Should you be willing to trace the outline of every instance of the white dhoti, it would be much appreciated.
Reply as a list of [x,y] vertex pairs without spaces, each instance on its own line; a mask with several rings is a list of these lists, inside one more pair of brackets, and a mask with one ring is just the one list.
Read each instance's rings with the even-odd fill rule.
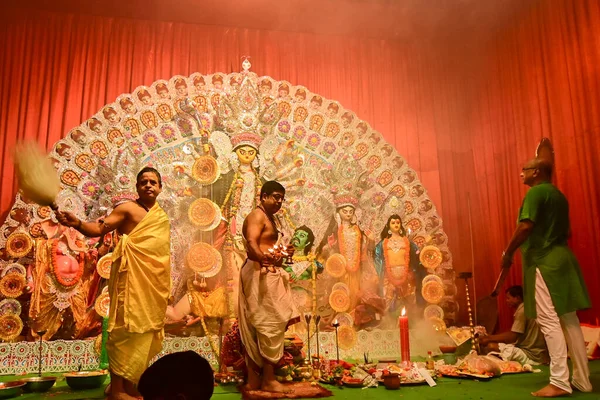
[[240,286],[238,306],[238,323],[242,342],[248,355],[259,367],[263,366],[265,360],[270,363],[277,364],[283,355],[284,337],[287,326],[300,320],[299,313],[292,299],[289,282],[289,274],[281,268],[277,268],[275,272],[261,273],[259,264],[247,259],[240,272]]
[[571,357],[573,365],[573,373],[572,386],[583,392],[592,392],[592,386],[590,381],[587,354],[583,335],[576,312],[572,312],[559,316],[557,314],[550,293],[539,269],[536,269],[536,276],[535,293],[537,317],[537,322],[545,338],[550,357],[550,383],[555,386],[572,394],[572,389],[569,383],[569,371],[567,361],[567,354]]
[[539,365],[540,363],[533,360],[529,358],[527,354],[520,348],[515,346],[514,344],[498,343],[499,352],[492,352],[488,354],[496,354],[500,356],[503,360],[508,361],[516,361],[523,365],[527,364],[532,365]]

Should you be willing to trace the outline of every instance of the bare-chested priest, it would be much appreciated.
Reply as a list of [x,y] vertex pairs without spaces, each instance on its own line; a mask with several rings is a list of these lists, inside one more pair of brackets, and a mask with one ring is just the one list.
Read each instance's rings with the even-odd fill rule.
[[[281,238],[280,225],[275,215],[280,209],[285,196],[285,188],[277,181],[268,181],[262,187],[260,197],[260,205],[250,213],[244,221],[242,231],[246,242],[247,258],[241,270],[238,312],[238,318],[241,338],[247,353],[246,358],[248,369],[247,389],[277,392],[289,392],[284,386],[275,380],[275,366],[283,355],[285,328],[294,323],[299,322],[300,318],[291,296],[288,273],[281,267],[284,261],[282,251],[274,250],[274,246],[279,244]],[[288,246],[283,249],[291,256],[294,247]]]

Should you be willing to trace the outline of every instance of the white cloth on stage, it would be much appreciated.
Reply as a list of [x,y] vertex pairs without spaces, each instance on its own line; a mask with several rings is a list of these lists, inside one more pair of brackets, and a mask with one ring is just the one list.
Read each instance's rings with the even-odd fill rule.
[[541,364],[529,358],[527,354],[520,348],[514,345],[515,344],[498,343],[499,353],[495,352],[489,354],[499,354],[502,359],[506,361],[516,361],[521,364],[538,365]]
[[537,316],[537,322],[545,338],[550,356],[550,383],[555,386],[572,394],[572,389],[569,383],[569,370],[567,362],[567,348],[573,363],[573,375],[572,386],[583,392],[592,392],[592,386],[590,381],[587,354],[583,335],[576,312],[570,312],[560,316],[556,312],[550,293],[539,269],[536,269],[535,295]]
[[247,259],[240,271],[240,282],[238,308],[238,323],[242,342],[249,356],[259,367],[263,366],[265,360],[273,364],[277,364],[283,355],[285,331],[288,325],[299,320],[299,313],[292,299],[289,282],[289,274],[282,268],[276,268],[276,272],[261,273],[260,265],[256,262]]

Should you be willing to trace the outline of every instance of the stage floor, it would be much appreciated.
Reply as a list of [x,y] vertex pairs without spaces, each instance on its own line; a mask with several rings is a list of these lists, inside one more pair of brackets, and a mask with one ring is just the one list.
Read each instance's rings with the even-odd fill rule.
[[[434,400],[441,399],[445,400],[460,399],[487,400],[511,400],[532,399],[530,393],[544,386],[548,381],[548,367],[541,366],[542,373],[506,375],[484,382],[443,378],[439,378],[437,387],[419,386],[405,386],[396,391],[388,391],[382,386],[375,388],[363,389],[327,387],[333,392],[335,397],[344,399],[381,400],[393,397],[411,398],[423,400]],[[65,400],[104,399],[103,392],[104,388],[100,389],[74,392],[70,390],[63,379],[52,390],[45,394],[25,394],[16,398],[20,400],[41,399]],[[584,399],[600,399],[600,361],[592,361],[590,365],[592,383],[594,387],[594,392],[585,394],[578,392],[574,392],[571,398]],[[236,400],[240,398],[239,392],[233,387],[216,387],[213,400]],[[14,380],[16,377],[2,376],[0,381]]]

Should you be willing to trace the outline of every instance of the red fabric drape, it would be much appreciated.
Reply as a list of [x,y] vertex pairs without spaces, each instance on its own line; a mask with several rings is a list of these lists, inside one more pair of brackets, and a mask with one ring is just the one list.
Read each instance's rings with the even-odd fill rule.
[[[600,167],[594,158],[600,151],[599,131],[600,127],[600,4],[596,1],[547,1],[515,19],[511,27],[499,32],[494,43],[490,43],[483,66],[483,72],[471,93],[473,97],[469,128],[474,164],[473,186],[477,188],[478,197],[473,211],[476,221],[474,231],[477,238],[476,263],[478,270],[486,268],[499,272],[499,257],[514,228],[520,203],[527,188],[521,184],[518,177],[522,163],[529,158],[533,158],[536,145],[542,137],[549,137],[555,146],[556,166],[556,185],[568,196],[573,235],[570,245],[580,261],[593,303],[594,309],[580,313],[580,319],[596,323],[600,313],[600,273],[598,267],[600,260],[600,251],[597,245],[600,235],[598,190]],[[480,291],[489,291],[493,286],[494,280],[478,280]],[[521,283],[521,272],[519,264],[511,273],[511,283]],[[504,327],[509,326],[512,316],[505,312],[501,322]],[[443,200],[445,210],[453,208]]]
[[[515,15],[509,27],[495,32],[493,41],[481,42],[477,31],[457,43],[419,44],[418,38],[409,43],[386,39],[369,39],[136,20],[45,12],[5,12],[0,34],[0,166],[2,173],[0,212],[4,216],[11,206],[16,188],[9,153],[17,138],[35,138],[48,147],[120,94],[177,74],[239,71],[241,56],[250,54],[254,72],[305,86],[328,98],[338,100],[381,132],[416,171],[443,217],[457,271],[471,270],[471,252],[468,203],[471,208],[474,243],[476,297],[481,297],[492,289],[498,270],[499,256],[514,229],[516,213],[525,190],[518,177],[521,163],[531,156],[541,136],[549,136],[556,145],[557,183],[572,203],[573,247],[581,262],[596,308],[581,315],[585,321],[593,321],[600,313],[600,281],[596,266],[600,258],[596,244],[600,234],[596,181],[598,166],[592,156],[598,152],[598,73],[600,25],[600,10],[597,2],[560,0],[542,3],[523,14]],[[518,265],[511,274],[511,283],[521,282]],[[501,323],[506,326],[512,315],[504,312]]]

